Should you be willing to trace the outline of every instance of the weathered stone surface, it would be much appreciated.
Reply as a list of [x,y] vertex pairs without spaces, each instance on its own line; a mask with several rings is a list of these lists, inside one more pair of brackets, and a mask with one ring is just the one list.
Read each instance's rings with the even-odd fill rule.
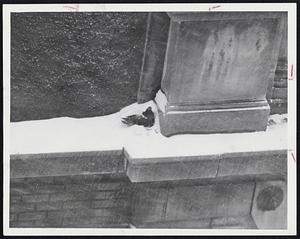
[[23,213],[19,214],[19,220],[22,221],[38,220],[42,220],[42,219],[46,218],[46,212],[25,212],[27,213]]
[[147,13],[141,12],[78,12],[28,13],[12,13],[11,20],[11,121],[18,121],[42,119],[65,116],[76,117],[85,117],[105,115],[115,112],[128,105],[135,102],[143,56],[147,19]]
[[92,228],[118,228],[129,227],[126,225],[118,224],[118,221],[111,218],[99,217],[93,217],[91,218],[66,218],[64,219],[62,227],[69,227],[73,228],[74,227],[79,228],[77,227],[87,228],[85,227]]
[[120,207],[124,207],[129,206],[129,202],[127,198],[125,199],[110,199],[102,200],[92,201],[91,207],[94,208],[109,208]]
[[212,219],[211,226],[212,229],[257,229],[257,228],[251,216],[249,214],[248,216],[238,217],[232,217],[214,218]]
[[268,117],[270,111],[269,106],[264,106],[266,107],[225,109],[223,110],[217,109],[213,110],[200,110],[199,108],[196,110],[174,111],[170,110],[165,113],[159,112],[159,116],[161,131],[162,134],[166,136],[171,136],[176,134],[193,133],[226,133],[241,132],[262,131],[266,129]]
[[36,224],[39,225],[41,224],[41,220],[37,221],[33,221],[35,220],[31,221],[24,221],[14,222],[10,222],[10,227],[15,228],[31,228],[35,227]]
[[13,197],[11,192],[10,194],[10,198],[9,196],[10,203],[17,203],[21,202],[21,196],[16,196],[15,194]]
[[287,113],[287,108],[288,104],[287,99],[271,99],[270,102],[271,111],[270,114],[283,114]]
[[36,194],[34,195],[24,195],[22,199],[23,199],[24,202],[28,202],[30,203],[35,202],[39,202],[48,201],[49,199],[49,195],[47,194]]
[[152,187],[146,184],[140,185],[135,187],[133,191],[132,212],[132,221],[134,225],[140,225],[149,222],[164,221],[165,217],[166,208],[168,197],[168,188],[162,187]]
[[68,153],[38,154],[30,155],[32,154],[24,155],[11,155],[11,169],[10,173],[12,178],[24,177],[45,176],[57,176],[92,173],[97,173],[101,174],[110,173],[120,173],[124,171],[124,160],[123,156],[122,151],[102,151],[100,152],[88,152]]
[[[287,87],[288,83],[287,78],[280,78],[279,80],[275,80],[273,85],[274,85],[275,88],[285,88],[287,92]],[[271,108],[272,110],[272,105]]]
[[272,98],[279,99],[287,99],[287,96],[288,92],[287,88],[277,88],[273,87]]
[[217,177],[233,175],[239,175],[262,174],[272,174],[287,175],[287,151],[283,150],[284,151],[270,151],[262,152],[242,153],[228,154],[224,155],[220,161]]
[[91,206],[91,201],[67,201],[63,203],[63,209],[69,209],[84,208],[90,208]]
[[163,159],[155,159],[157,163],[147,163],[139,162],[139,159],[128,159],[127,170],[127,175],[132,182],[145,182],[154,181],[175,180],[209,178],[214,178],[217,172],[219,160],[219,155],[215,155],[211,156],[179,157],[168,158],[167,162]]
[[124,188],[123,190],[117,191],[93,191],[92,194],[92,198],[96,200],[102,199],[100,200],[107,199],[116,199],[123,198],[127,196],[129,196],[130,190],[129,192],[128,188]]
[[[51,190],[51,188],[55,188],[55,185],[40,183],[36,181],[34,182],[29,182],[23,179],[23,177],[21,182],[14,179],[16,178],[11,178],[10,181],[10,188],[11,186],[10,194],[13,198],[16,195],[20,196],[20,195],[39,194],[39,195],[42,194],[42,195],[46,194],[50,192],[58,192],[63,190],[55,190],[57,189]],[[50,189],[45,190],[43,189],[48,188]],[[21,179],[21,178],[17,178],[20,179]]]
[[85,186],[90,185],[91,185],[95,186],[95,190],[100,190],[100,186],[98,189],[98,184],[102,185],[103,184],[104,189],[107,188],[107,184],[105,183],[114,182],[113,187],[114,188],[116,187],[115,183],[120,183],[120,181],[126,183],[127,181],[123,174],[117,174],[108,174],[110,175],[104,174],[86,174],[70,175],[66,176],[52,177],[54,184],[61,185],[66,185],[67,188],[74,187],[70,185],[78,184],[76,185],[81,184]]
[[169,25],[170,20],[167,13],[161,12],[154,12],[149,14],[147,28],[147,33],[142,67],[137,98],[138,103],[143,103],[150,100],[154,98],[156,93],[160,88],[161,81],[163,70],[165,55],[167,44]]
[[235,178],[242,177],[252,177],[266,178],[270,177],[281,178],[285,177],[287,173],[287,150],[277,150],[271,151],[266,148],[266,151],[251,152],[244,152],[228,153],[216,155],[208,155],[172,157],[160,158],[161,157],[149,158],[131,158],[127,154],[126,173],[131,182],[152,182],[200,179],[204,180],[219,177]]
[[[193,179],[201,179],[227,176],[232,177],[236,176],[259,175],[286,175],[287,170],[286,161],[287,158],[285,150],[278,150],[274,151],[246,152],[211,155],[187,156],[159,158],[131,158],[127,156],[121,151],[114,151],[70,153],[27,155],[11,155],[11,184],[13,185],[12,192],[16,194],[36,194],[59,193],[65,190],[79,192],[95,191],[103,190],[114,191],[124,189],[129,181],[134,182],[142,182]],[[35,181],[29,177],[38,177]],[[127,174],[126,182],[122,181]]]
[[63,203],[61,202],[40,202],[42,203],[37,203],[36,206],[36,210],[39,211],[47,211],[58,210],[62,209],[62,207]]
[[[283,13],[214,13],[210,15],[206,13],[168,13],[171,19],[169,36],[165,64],[165,70],[161,86],[162,90],[166,95],[167,101],[166,114],[160,114],[161,132],[167,136],[178,133],[198,133],[260,131],[266,129],[266,121],[269,114],[269,108],[266,98],[267,92],[271,89],[279,52],[283,28]],[[205,24],[200,23],[205,20]]]
[[66,201],[81,200],[90,200],[91,198],[91,194],[84,192],[72,192],[66,191],[68,192],[55,193],[51,194],[50,197],[49,201],[52,202]]
[[[263,181],[256,184],[255,193],[251,213],[254,220],[256,224],[259,229],[287,229],[287,194],[286,181]],[[278,187],[282,190],[283,194],[283,199],[280,204],[275,205],[278,206],[272,210],[265,210],[259,207],[259,198],[263,190],[269,189],[271,187]],[[269,200],[278,203],[278,199],[282,196],[275,192],[275,193],[271,195],[273,198]]]
[[17,218],[17,214],[10,213],[9,217],[9,221],[12,222],[13,222],[17,221],[18,217]]
[[10,213],[14,213],[27,212],[34,211],[34,204],[30,203],[25,203],[19,202],[21,203],[16,204],[18,203],[10,203]]
[[249,182],[245,183],[241,183],[223,184],[224,183],[201,186],[183,187],[177,187],[169,191],[168,202],[166,213],[166,220],[182,220],[187,219],[187,220],[204,218],[248,215],[250,212],[252,197],[254,186],[254,182]]
[[[287,57],[288,43],[287,45],[288,35],[287,37],[288,31],[288,27],[287,16],[288,15],[284,16],[286,20],[284,21],[283,34],[281,44],[280,46],[279,59],[286,59]],[[287,65],[287,62],[286,63]]]
[[[171,22],[171,27],[178,33],[170,36],[169,41],[174,41],[177,46],[177,51],[171,54],[176,54],[177,58],[174,62],[166,62],[168,72],[168,65],[177,66],[175,71],[170,76],[162,80],[171,80],[172,85],[170,89],[166,89],[168,100],[171,104],[181,104],[185,103],[206,104],[213,101],[264,99],[268,83],[264,78],[268,78],[270,69],[275,70],[277,58],[272,57],[273,51],[279,51],[273,47],[276,46],[278,19],[267,19],[261,20],[246,19],[244,20],[236,20],[208,21],[203,24],[197,22],[189,21],[177,23]],[[257,15],[253,13],[253,18]]]
[[[11,178],[10,187],[10,209],[11,221],[10,226],[19,228],[26,227],[40,228],[87,227],[117,227],[122,228],[128,226],[128,216],[130,215],[129,206],[130,201],[128,183],[128,179],[123,176],[123,178],[108,176],[99,177],[99,175],[87,174],[89,175],[78,175],[54,177]],[[106,197],[103,200],[97,199],[99,195]],[[76,185],[81,190],[75,190]],[[45,190],[48,186],[50,190]]]
[[161,228],[172,229],[170,228],[179,229],[206,229],[210,228],[211,219],[201,219],[197,220],[193,220],[173,221],[167,221],[152,223],[148,223],[141,225],[139,225],[139,228]]
[[279,207],[282,202],[284,197],[284,193],[282,189],[280,187],[276,186],[269,186],[260,191],[256,199],[257,201],[257,206],[259,210],[265,211],[269,211],[274,210],[278,207]]

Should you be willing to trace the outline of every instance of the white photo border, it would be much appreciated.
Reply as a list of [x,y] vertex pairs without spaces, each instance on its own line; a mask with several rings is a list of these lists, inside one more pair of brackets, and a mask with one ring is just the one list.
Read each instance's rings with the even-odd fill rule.
[[[296,89],[297,74],[296,69],[297,64],[296,59],[297,46],[296,43],[296,3],[235,3],[175,4],[170,4],[3,4],[3,94],[4,98],[3,103],[4,110],[3,123],[4,134],[3,167],[4,182],[3,189],[3,235],[48,235],[52,236],[57,235],[159,235],[258,235],[296,235],[297,229],[296,219],[297,207],[297,199],[296,162],[294,161],[292,153],[296,155]],[[293,78],[288,80],[288,158],[287,156],[288,172],[287,177],[288,185],[287,189],[288,195],[288,228],[284,230],[240,229],[137,229],[133,228],[123,229],[83,228],[85,229],[73,228],[9,228],[9,186],[10,164],[9,160],[10,126],[10,26],[10,13],[15,12],[63,12],[74,11],[83,12],[87,11],[92,12],[106,12],[121,11],[132,12],[191,11],[208,12],[210,8],[214,11],[288,11],[288,71],[290,76],[290,71],[292,64],[294,69]],[[216,5],[221,6],[217,8],[211,8]]]

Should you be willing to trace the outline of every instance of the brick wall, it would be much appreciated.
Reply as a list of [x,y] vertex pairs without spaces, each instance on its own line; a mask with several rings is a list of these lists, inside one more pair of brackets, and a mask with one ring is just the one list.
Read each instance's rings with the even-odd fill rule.
[[10,186],[10,227],[119,227],[128,227],[130,197],[129,182],[126,177],[120,176],[88,175],[86,176],[71,176],[49,177],[23,178],[11,179]]
[[267,94],[269,95],[268,100],[270,107],[270,113],[273,114],[280,114],[287,113],[287,92],[288,94],[287,86],[288,80],[287,78],[288,74],[287,55],[287,18],[284,22],[284,28],[279,54],[276,71],[275,70],[275,75],[272,89],[271,90],[271,94]]
[[287,113],[287,92],[288,94],[287,85],[287,80],[288,82],[287,75],[288,75],[287,70],[287,57],[283,57],[278,59],[278,61],[273,84],[272,91],[268,100],[270,105],[271,110],[270,114],[280,114]]

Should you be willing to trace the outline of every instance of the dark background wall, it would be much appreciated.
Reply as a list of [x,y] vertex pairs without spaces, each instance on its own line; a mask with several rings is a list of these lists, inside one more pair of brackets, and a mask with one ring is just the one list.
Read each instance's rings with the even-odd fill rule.
[[136,101],[136,97],[144,47],[147,19],[147,13],[77,13],[65,12],[63,13],[12,13],[11,18],[11,121],[18,121],[42,119],[65,116],[76,117],[85,117],[98,116],[113,113]]

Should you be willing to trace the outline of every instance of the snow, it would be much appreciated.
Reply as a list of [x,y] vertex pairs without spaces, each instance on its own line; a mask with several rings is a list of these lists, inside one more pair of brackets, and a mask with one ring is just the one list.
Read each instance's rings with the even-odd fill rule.
[[[288,115],[272,115],[273,124],[268,125],[267,131],[247,133],[215,134],[195,134],[175,135],[170,137],[166,137],[160,134],[157,107],[153,100],[143,104],[135,103],[114,114],[99,117],[85,118],[79,119],[64,117],[45,120],[18,122],[11,123],[10,130],[10,154],[27,154],[48,153],[71,152],[118,150],[125,149],[131,158],[153,158],[179,156],[210,155],[224,153],[275,150],[282,150],[287,149],[287,122],[284,120]],[[151,106],[156,118],[154,126],[150,128],[145,128],[141,126],[134,126],[128,127],[121,123],[121,118],[133,114],[140,114],[149,106]]]
[[160,110],[164,113],[165,113],[165,109],[167,104],[167,99],[164,93],[160,90],[159,90],[156,95],[155,100],[156,103],[159,109]]

